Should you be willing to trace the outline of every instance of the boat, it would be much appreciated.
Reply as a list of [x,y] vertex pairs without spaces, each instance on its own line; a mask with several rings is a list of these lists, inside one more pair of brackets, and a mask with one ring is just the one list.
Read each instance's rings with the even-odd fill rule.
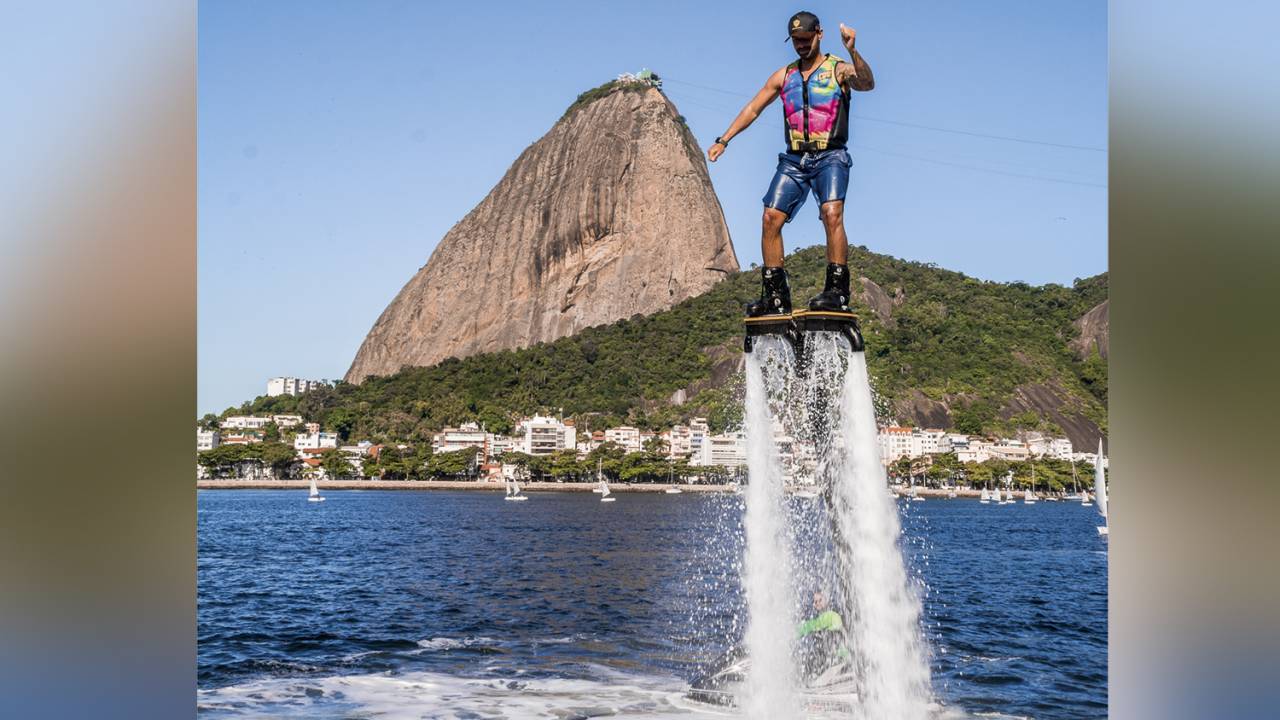
[[980,499],[980,504],[990,504],[990,495],[987,488],[984,487],[981,492]]
[[1031,476],[1031,486],[1025,489],[1023,503],[1026,504],[1036,504],[1036,496],[1033,490],[1035,483],[1035,467],[1032,463]]
[[615,502],[616,498],[609,497],[611,493],[609,489],[606,481],[600,469],[600,465],[598,463],[598,491],[601,495],[600,502]]
[[669,486],[664,491],[665,494],[682,494],[683,491],[678,487],[671,483],[672,479],[672,475],[669,469]]
[[[740,707],[744,698],[750,669],[750,660],[744,648],[739,646],[710,665],[712,669],[692,682],[686,698],[699,703],[723,707]],[[798,699],[806,710],[850,714],[856,711],[858,704],[856,667],[849,660],[837,659],[834,663],[815,676],[805,679],[798,691]]]
[[1109,521],[1107,501],[1107,494],[1102,442],[1100,437],[1097,457],[1095,461],[1095,482],[1094,489],[1098,509],[1103,518],[1104,524],[1097,527],[1098,533],[1103,536],[1109,536]]
[[1087,507],[1092,506],[1093,504],[1090,499],[1087,489],[1082,489],[1080,495],[1081,505]]
[[310,479],[310,483],[308,501],[311,502],[322,502],[326,499],[320,495],[315,478],[313,475]]
[[522,492],[516,480],[513,478],[507,482],[506,489],[506,495],[504,499],[508,501],[524,501],[528,499],[528,496],[522,494]]

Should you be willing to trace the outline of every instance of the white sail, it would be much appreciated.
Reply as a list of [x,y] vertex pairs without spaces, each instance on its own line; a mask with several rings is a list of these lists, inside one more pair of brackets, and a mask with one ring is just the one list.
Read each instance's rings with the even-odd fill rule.
[[601,496],[608,496],[611,492],[606,482],[601,478]]
[[990,496],[988,490],[984,487],[981,492],[980,499],[981,502],[990,502]]
[[1101,515],[1105,518],[1108,516],[1107,497],[1105,473],[1103,462],[1103,454],[1102,441],[1100,437],[1097,457],[1095,463],[1095,479],[1094,492],[1098,509]]
[[315,477],[311,475],[310,479],[308,501],[313,502],[321,502],[326,499],[320,495],[317,485]]

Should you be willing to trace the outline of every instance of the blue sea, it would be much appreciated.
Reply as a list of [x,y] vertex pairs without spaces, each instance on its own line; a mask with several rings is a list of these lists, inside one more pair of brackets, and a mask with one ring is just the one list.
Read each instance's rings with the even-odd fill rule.
[[[689,717],[720,714],[683,699],[691,678],[739,639],[746,626],[737,564],[741,561],[741,499],[733,495],[616,493],[617,502],[604,504],[592,493],[531,493],[528,502],[504,502],[500,493],[425,491],[329,491],[325,503],[307,503],[305,491],[207,490],[198,492],[198,712],[201,717],[344,718]],[[948,716],[989,715],[1036,718],[1099,718],[1107,716],[1107,544],[1096,532],[1097,512],[1070,502],[986,506],[969,499],[900,502],[907,559],[921,584],[935,695]]]

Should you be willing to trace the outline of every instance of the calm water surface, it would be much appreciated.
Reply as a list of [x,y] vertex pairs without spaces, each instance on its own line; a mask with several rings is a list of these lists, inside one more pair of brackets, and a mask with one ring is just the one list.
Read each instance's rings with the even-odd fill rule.
[[[304,491],[219,490],[198,492],[198,706],[202,717],[465,718],[532,717],[686,717],[707,712],[682,700],[683,690],[706,661],[741,637],[740,500],[726,495],[615,494],[619,501],[604,505],[591,493],[540,493],[521,503],[504,502],[496,492],[331,491],[323,503],[306,503]],[[1106,717],[1106,543],[1096,534],[1097,514],[1072,502],[982,506],[975,500],[901,502],[907,556],[925,588],[925,630],[930,643],[935,696],[952,711],[1043,718]]]

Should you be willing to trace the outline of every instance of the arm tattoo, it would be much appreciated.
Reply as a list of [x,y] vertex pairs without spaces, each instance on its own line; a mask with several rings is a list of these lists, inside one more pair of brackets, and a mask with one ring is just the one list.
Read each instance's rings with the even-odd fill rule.
[[874,89],[874,79],[871,69],[859,52],[855,50],[852,53],[852,63],[842,63],[843,68],[847,68],[847,71],[842,73],[841,82],[847,81],[852,90],[863,91]]

